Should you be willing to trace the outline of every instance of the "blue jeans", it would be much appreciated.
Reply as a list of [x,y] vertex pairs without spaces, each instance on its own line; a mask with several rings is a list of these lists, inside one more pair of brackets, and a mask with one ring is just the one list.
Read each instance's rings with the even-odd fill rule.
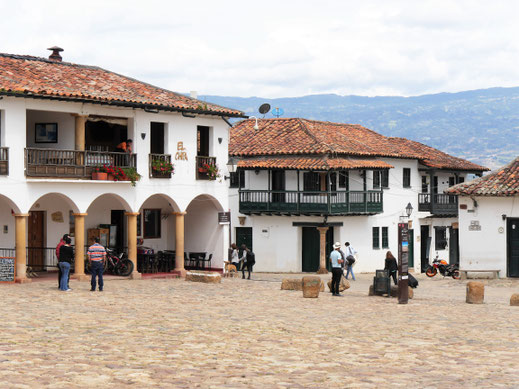
[[103,290],[104,283],[103,280],[103,276],[104,266],[102,261],[92,261],[91,264],[91,289],[94,290],[96,289],[96,275],[98,278],[99,290]]
[[352,279],[355,281],[356,280],[355,277],[352,266],[350,265],[348,265],[347,268],[347,272],[345,278],[348,279],[348,276],[350,273],[351,272]]
[[70,270],[70,263],[66,262],[59,262],[59,266],[61,271],[60,288],[60,290],[65,291],[68,289],[68,277]]

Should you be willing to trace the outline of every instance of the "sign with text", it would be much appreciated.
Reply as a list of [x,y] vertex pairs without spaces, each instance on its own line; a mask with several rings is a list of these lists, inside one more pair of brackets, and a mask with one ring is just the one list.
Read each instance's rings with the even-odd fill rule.
[[188,158],[187,153],[182,141],[178,141],[180,142],[177,142],[177,151],[175,155],[175,160],[186,160],[187,162]]
[[0,257],[0,282],[14,282],[15,280],[15,259],[10,257]]
[[230,224],[230,212],[219,212],[218,215],[218,223],[221,224]]
[[399,272],[398,289],[398,304],[407,304],[408,300],[408,260],[409,238],[408,223],[398,223],[398,268]]

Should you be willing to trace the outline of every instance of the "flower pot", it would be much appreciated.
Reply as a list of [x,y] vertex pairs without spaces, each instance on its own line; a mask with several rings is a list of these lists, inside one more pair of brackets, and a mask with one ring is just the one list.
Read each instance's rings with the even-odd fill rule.
[[92,180],[107,180],[107,173],[105,172],[92,172]]
[[198,171],[201,173],[207,173],[207,169],[205,168],[200,167],[199,169],[198,167]]
[[107,180],[111,181],[115,181],[115,176],[111,174],[108,174],[107,176]]

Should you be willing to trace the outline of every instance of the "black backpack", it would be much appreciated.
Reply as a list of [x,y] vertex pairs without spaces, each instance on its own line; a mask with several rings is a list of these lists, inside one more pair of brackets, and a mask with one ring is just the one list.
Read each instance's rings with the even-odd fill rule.
[[255,255],[252,251],[248,251],[246,255],[247,263],[249,263],[253,265],[255,264]]

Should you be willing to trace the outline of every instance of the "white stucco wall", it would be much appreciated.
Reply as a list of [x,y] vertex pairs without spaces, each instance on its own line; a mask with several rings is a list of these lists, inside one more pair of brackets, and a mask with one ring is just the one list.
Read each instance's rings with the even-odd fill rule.
[[[506,218],[519,218],[519,197],[474,197],[478,207],[475,207],[472,199],[466,196],[459,196],[459,205],[466,205],[467,209],[459,209],[460,256],[460,268],[466,270],[472,269],[477,270],[500,270],[500,277],[506,277],[507,273],[507,225]],[[468,229],[472,221],[480,225],[480,231]],[[504,221],[502,215],[506,215]]]

